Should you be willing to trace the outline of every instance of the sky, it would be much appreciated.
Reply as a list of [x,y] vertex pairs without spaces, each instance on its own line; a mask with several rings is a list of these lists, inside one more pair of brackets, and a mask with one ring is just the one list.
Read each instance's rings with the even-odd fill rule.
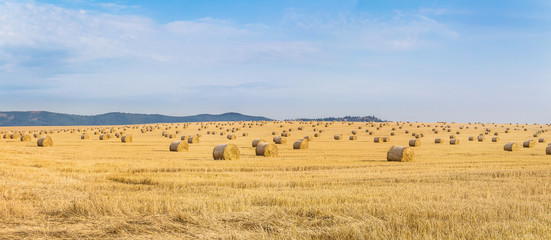
[[551,123],[551,111],[546,110],[551,99],[551,0],[470,0],[454,1],[404,0],[261,0],[254,1],[223,0],[160,0],[156,1],[134,0],[0,0],[0,111],[27,111],[38,110],[87,115],[112,112],[151,113],[181,116],[208,113],[237,112],[280,119],[356,116],[376,116],[390,121],[532,123]]

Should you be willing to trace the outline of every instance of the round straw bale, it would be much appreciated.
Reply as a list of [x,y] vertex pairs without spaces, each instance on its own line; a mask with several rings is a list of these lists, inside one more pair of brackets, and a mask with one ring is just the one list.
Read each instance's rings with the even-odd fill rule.
[[274,140],[275,143],[278,144],[285,144],[287,141],[288,140],[284,137],[275,137]]
[[383,140],[379,137],[375,137],[374,140],[375,143],[378,143],[382,141]]
[[450,145],[458,145],[460,143],[459,139],[451,139],[450,141]]
[[535,146],[535,141],[531,140],[528,140],[523,142],[523,147],[526,148],[531,148]]
[[293,147],[293,149],[307,149],[308,147],[308,141],[304,139],[298,139],[298,140],[294,142]]
[[479,142],[483,142],[485,139],[484,135],[479,135],[477,138],[477,139]]
[[170,151],[177,152],[188,151],[189,147],[188,143],[184,141],[175,141],[171,143],[170,148],[169,146]]
[[541,138],[537,141],[541,143],[545,143],[546,141],[546,139],[545,138]]
[[238,160],[240,156],[240,152],[238,147],[234,144],[220,144],[216,146],[215,147],[213,151],[213,156],[214,160]]
[[382,137],[382,141],[385,142],[389,142],[390,141],[390,137]]
[[285,132],[280,135],[283,137],[290,137],[291,135],[291,133],[287,132]]
[[420,146],[420,140],[416,139],[411,139],[409,142],[409,146],[413,147],[417,147]]
[[189,136],[188,141],[188,143],[195,144],[195,143],[199,143],[199,136]]
[[252,147],[256,147],[259,143],[263,142],[267,142],[263,139],[256,139],[252,141]]
[[228,134],[227,137],[229,140],[235,140],[236,139],[236,135],[234,134]]
[[40,147],[51,147],[53,145],[53,141],[51,137],[47,135],[43,136],[37,140],[37,145]]
[[336,134],[335,136],[334,134],[334,139],[337,140],[341,140],[342,138],[342,134]]
[[474,137],[472,136],[471,136],[467,139],[470,141],[474,141]]
[[436,145],[437,144],[443,143],[443,140],[440,138],[436,138],[435,141]]
[[243,133],[242,136],[248,136],[248,133]]
[[276,145],[272,143],[262,142],[258,144],[255,150],[257,156],[272,157],[277,157],[278,155],[278,149]]
[[20,139],[21,135],[22,134],[16,133],[14,133],[10,135],[10,138],[13,139]]
[[125,143],[129,143],[133,141],[133,138],[131,134],[129,134],[122,136],[121,141],[121,142]]
[[314,137],[318,137],[322,135],[320,133],[316,133],[315,132]]
[[189,136],[187,136],[183,135],[185,136],[181,136],[181,140],[184,141],[186,141],[187,142],[189,138]]
[[28,142],[31,141],[31,136],[26,134],[24,135],[23,135],[20,137],[20,141]]
[[349,136],[349,140],[353,140],[351,141],[356,140],[357,140],[357,136],[353,135],[354,136]]
[[175,137],[175,134],[168,134],[168,138],[171,139]]
[[313,137],[311,136],[306,136],[302,139],[304,139],[308,141],[312,141],[313,139]]
[[84,132],[81,136],[81,138],[82,140],[89,139],[89,135],[85,133]]
[[108,140],[110,138],[109,134],[103,134],[99,136],[99,140]]
[[493,137],[492,140],[492,142],[499,142],[499,137]]
[[387,154],[387,161],[397,161],[406,162],[413,161],[414,159],[414,152],[412,148],[407,146],[392,146],[389,150]]
[[507,151],[517,151],[518,149],[518,144],[515,142],[510,142],[504,145],[504,150]]
[[551,145],[548,145],[546,149],[546,153],[547,155],[551,155]]
[[351,133],[354,135],[358,134],[357,133],[354,129]]
[[449,138],[451,139],[455,139],[457,137],[454,135],[450,135]]
[[272,135],[276,135],[277,134],[274,130],[274,132],[272,132]]

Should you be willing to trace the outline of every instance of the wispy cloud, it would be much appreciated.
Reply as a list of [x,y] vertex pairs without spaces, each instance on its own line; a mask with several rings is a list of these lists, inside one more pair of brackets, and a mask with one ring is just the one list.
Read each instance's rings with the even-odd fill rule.
[[455,31],[434,19],[429,16],[429,14],[446,14],[450,11],[444,9],[434,10],[425,9],[425,10],[409,12],[405,11],[394,11],[394,14],[383,16],[374,16],[349,12],[327,13],[311,13],[307,14],[299,12],[294,9],[288,9],[283,20],[285,27],[292,29],[298,32],[313,34],[317,36],[341,43],[346,43],[347,47],[360,50],[395,51],[402,51],[426,47],[429,43],[437,41],[445,41],[456,38],[460,35]]

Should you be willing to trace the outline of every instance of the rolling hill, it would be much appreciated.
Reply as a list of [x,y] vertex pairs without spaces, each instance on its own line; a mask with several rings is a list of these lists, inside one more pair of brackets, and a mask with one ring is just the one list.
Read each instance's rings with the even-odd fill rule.
[[155,114],[136,114],[115,112],[97,115],[88,116],[68,114],[58,113],[43,111],[13,111],[9,112],[0,112],[0,126],[59,126],[114,125],[144,124],[155,123],[195,122],[212,121],[251,121],[272,120],[268,118],[257,116],[250,116],[232,112],[215,115],[209,114],[204,114],[189,116],[178,117]]

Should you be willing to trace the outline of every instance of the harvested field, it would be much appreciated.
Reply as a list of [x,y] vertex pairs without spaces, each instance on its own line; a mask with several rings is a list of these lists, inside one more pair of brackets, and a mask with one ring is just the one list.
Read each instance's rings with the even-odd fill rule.
[[[441,239],[551,239],[551,155],[546,155],[547,143],[538,143],[538,138],[550,138],[551,132],[542,133],[536,138],[533,133],[551,128],[545,125],[430,123],[367,123],[281,122],[234,122],[86,127],[34,127],[0,128],[1,133],[54,131],[48,134],[54,142],[52,147],[38,147],[36,137],[29,142],[6,138],[0,139],[0,236],[4,239],[30,238],[35,239],[263,239]],[[251,142],[255,139],[273,139],[272,131],[279,132],[283,129],[297,131],[300,126],[305,133],[314,133],[313,128],[325,131],[301,151],[293,150],[293,144],[278,144],[278,157],[257,156]],[[413,162],[387,162],[387,151],[394,145],[407,146],[412,137],[408,132],[424,133],[424,143],[411,149],[416,153]],[[504,145],[485,141],[468,141],[468,137],[483,135],[487,128],[499,133],[499,142],[522,142],[532,138],[535,144],[532,148],[519,147],[516,152],[504,151]],[[113,129],[134,136],[130,145],[117,140],[99,140],[98,135],[82,142],[82,132],[56,131],[63,129],[80,129],[90,133]],[[189,144],[189,151],[174,153],[167,147],[175,140],[162,136],[162,131],[189,136],[203,133],[198,143]],[[232,161],[213,161],[213,147],[230,142],[239,148],[240,159]],[[357,131],[355,141],[335,141],[334,135],[356,131],[360,126],[378,136],[394,136],[387,142],[375,143],[368,131]],[[433,139],[450,139],[448,130],[462,132],[454,137],[462,142],[458,145],[436,144]],[[220,132],[235,128],[236,139],[228,140],[227,135],[206,134],[201,125]],[[248,135],[243,137],[245,126]]]

